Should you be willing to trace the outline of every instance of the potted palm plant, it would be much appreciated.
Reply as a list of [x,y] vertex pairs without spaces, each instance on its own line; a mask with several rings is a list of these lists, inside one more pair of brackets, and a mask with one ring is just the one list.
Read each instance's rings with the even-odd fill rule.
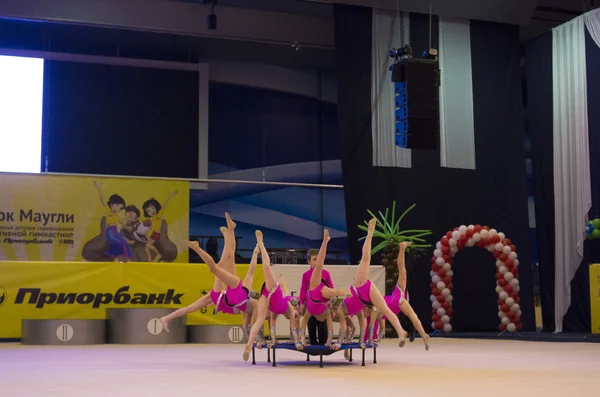
[[[400,223],[405,217],[417,204],[412,205],[396,219],[396,202],[394,201],[392,206],[391,214],[388,207],[384,213],[378,210],[378,216],[374,214],[371,210],[367,210],[370,216],[377,219],[377,225],[373,236],[374,244],[376,244],[372,249],[371,254],[374,255],[381,251],[381,264],[385,269],[386,284],[385,287],[387,292],[394,287],[398,279],[398,275],[397,260],[399,252],[399,243],[403,241],[409,241],[413,243],[408,246],[406,250],[409,255],[407,266],[419,256],[425,253],[432,245],[428,243],[424,238],[432,234],[432,230],[400,230]],[[360,230],[367,231],[368,221],[364,221],[364,225],[358,225]],[[387,324],[386,333],[389,337],[395,331]],[[365,240],[366,236],[359,238],[359,241]]]

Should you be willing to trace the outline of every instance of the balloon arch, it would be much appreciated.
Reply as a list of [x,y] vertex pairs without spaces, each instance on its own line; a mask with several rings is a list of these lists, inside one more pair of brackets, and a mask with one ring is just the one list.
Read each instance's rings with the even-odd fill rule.
[[457,252],[465,247],[477,246],[486,249],[493,254],[496,259],[496,278],[500,324],[498,330],[513,332],[522,329],[519,290],[518,268],[519,262],[517,258],[516,248],[504,234],[485,226],[463,225],[447,233],[436,245],[432,259],[431,281],[432,321],[432,328],[441,332],[452,332],[451,322],[453,313],[452,302],[452,294],[453,258]]

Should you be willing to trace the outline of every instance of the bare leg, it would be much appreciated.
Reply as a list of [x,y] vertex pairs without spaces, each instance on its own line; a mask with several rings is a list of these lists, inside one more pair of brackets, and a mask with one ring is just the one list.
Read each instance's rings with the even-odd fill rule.
[[166,316],[161,317],[160,320],[163,325],[164,329],[169,333],[168,323],[172,320],[184,316],[188,314],[206,307],[212,303],[211,295],[205,295],[187,307],[181,308],[171,313]]
[[224,251],[223,255],[225,255],[225,247],[229,248],[228,249],[228,261],[222,265],[225,270],[233,274],[236,274],[235,259],[235,254],[237,243],[234,231],[237,225],[232,220],[229,214],[226,211],[225,215],[227,224],[227,235],[221,230],[223,234],[225,239],[228,239],[229,247],[225,246],[223,250]]
[[353,287],[359,288],[367,282],[369,278],[369,270],[371,259],[372,239],[376,224],[377,220],[374,218],[369,221],[368,226],[368,232],[367,236],[363,245],[362,254],[361,260],[354,279]]
[[380,310],[383,315],[387,317],[398,334],[400,339],[400,347],[403,347],[405,343],[407,334],[405,330],[402,327],[397,316],[389,309],[383,297],[377,287],[372,283],[370,290],[370,300],[373,304],[376,307]]
[[410,242],[401,242],[399,246],[399,252],[397,260],[397,266],[399,271],[399,275],[397,284],[402,291],[406,292],[407,274],[405,263],[405,255],[406,247],[412,243]]
[[209,269],[215,276],[226,284],[230,288],[234,289],[239,285],[241,281],[239,277],[226,271],[215,263],[211,255],[210,255],[200,248],[198,242],[188,242],[188,246],[198,254],[206,264]]
[[280,273],[279,276],[279,280],[281,288],[284,294],[284,295],[289,296],[290,294],[290,292],[284,279],[283,273]]
[[244,361],[248,361],[251,350],[252,352],[252,347],[258,335],[260,327],[264,327],[264,322],[266,318],[268,310],[267,311],[266,298],[262,295],[258,303],[257,313],[256,320],[252,326],[248,340],[244,350],[243,357]]
[[402,311],[409,317],[415,328],[420,335],[423,339],[425,345],[425,349],[429,351],[429,340],[430,338],[428,334],[426,334],[421,323],[413,309],[407,300],[403,300],[400,305]]
[[338,289],[334,288],[334,289],[328,287],[324,287],[321,291],[322,296],[326,299],[331,299],[337,297],[343,297],[350,296],[350,292],[347,290]]
[[260,251],[263,265],[263,269],[266,287],[269,291],[276,286],[276,281],[272,270],[270,266],[270,258],[264,245],[263,239],[263,235],[261,231],[257,230],[255,233]]
[[320,246],[319,252],[317,256],[316,265],[312,274],[310,282],[309,291],[314,289],[318,287],[321,282],[322,276],[322,272],[326,255],[327,245],[330,239],[329,231],[326,228],[324,231],[324,236],[321,247]]
[[260,251],[258,244],[254,249],[248,270],[244,280],[243,285],[245,287],[249,290],[251,290],[253,285],[254,279],[254,275],[257,265],[257,258]]

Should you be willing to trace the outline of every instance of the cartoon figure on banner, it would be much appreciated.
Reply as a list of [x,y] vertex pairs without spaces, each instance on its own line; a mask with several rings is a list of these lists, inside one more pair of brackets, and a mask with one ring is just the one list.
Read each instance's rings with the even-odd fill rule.
[[98,262],[105,261],[110,258],[114,261],[156,262],[160,261],[169,262],[175,260],[177,253],[177,247],[168,237],[168,225],[162,214],[169,200],[176,195],[176,191],[170,193],[168,197],[162,205],[155,199],[151,198],[144,203],[142,207],[144,212],[145,219],[140,222],[140,210],[134,205],[127,205],[124,199],[118,194],[112,194],[106,202],[99,182],[94,181],[94,185],[98,191],[102,205],[106,207],[105,214],[100,221],[100,234],[87,242],[83,247],[82,255],[85,260]]

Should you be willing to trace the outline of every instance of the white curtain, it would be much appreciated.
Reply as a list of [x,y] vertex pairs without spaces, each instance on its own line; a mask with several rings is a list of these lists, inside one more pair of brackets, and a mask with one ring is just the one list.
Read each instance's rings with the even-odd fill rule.
[[[394,61],[389,56],[390,49],[401,47],[400,20],[398,13],[385,10],[373,9],[372,38],[372,87],[371,91],[372,101],[372,132],[373,154],[373,166],[411,168],[411,150],[395,146],[395,104],[394,85],[391,80],[391,73],[388,68]],[[410,40],[409,33],[409,14],[404,12],[404,44],[408,44]]]
[[475,169],[475,140],[473,106],[473,90],[470,35],[470,21],[466,19],[439,17],[439,58],[441,74],[440,99],[440,162],[442,167],[466,169]]
[[585,18],[581,16],[554,29],[552,38],[553,86],[553,158],[555,209],[555,312],[556,332],[562,332],[563,318],[570,304],[570,284],[583,258],[583,246],[588,213],[591,207],[587,102],[586,58],[584,22]]
[[600,47],[600,9],[596,9],[585,14],[585,24],[591,36],[595,42],[598,47]]

